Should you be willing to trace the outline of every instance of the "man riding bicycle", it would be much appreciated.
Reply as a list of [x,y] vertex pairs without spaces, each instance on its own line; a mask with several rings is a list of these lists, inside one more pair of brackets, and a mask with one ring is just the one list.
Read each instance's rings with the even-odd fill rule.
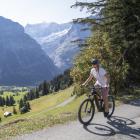
[[109,89],[109,76],[104,68],[102,68],[99,64],[99,63],[98,59],[93,59],[92,58],[91,63],[93,65],[93,69],[92,67],[90,74],[88,78],[82,85],[85,86],[94,78],[96,79],[95,86],[96,88],[96,86],[100,86],[102,91],[102,97],[104,101],[105,105],[105,107],[104,116],[107,117],[109,113],[108,97]]

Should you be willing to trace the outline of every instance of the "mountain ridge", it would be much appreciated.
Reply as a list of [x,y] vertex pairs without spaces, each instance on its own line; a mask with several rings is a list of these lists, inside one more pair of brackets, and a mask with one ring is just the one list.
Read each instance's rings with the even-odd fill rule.
[[24,85],[34,85],[44,80],[50,80],[58,74],[59,72],[58,68],[54,65],[52,61],[44,52],[39,44],[27,34],[24,32],[24,28],[19,24],[3,17],[0,17],[0,68],[0,81],[1,85],[19,85],[17,86]]
[[[90,36],[90,31],[88,30],[82,31],[83,28],[87,28],[89,26],[77,23],[75,24],[71,22],[68,23],[65,23],[63,28],[63,24],[58,24],[58,26],[61,26],[61,30],[58,31],[53,28],[53,31],[48,34],[50,35],[46,34],[43,36],[38,37],[38,35],[34,34],[32,34],[32,30],[33,31],[39,34],[41,34],[42,30],[42,28],[40,31],[38,26],[38,31],[37,29],[36,32],[35,30],[34,26],[37,26],[36,24],[31,26],[30,24],[30,28],[29,29],[27,25],[25,28],[25,32],[33,37],[42,47],[42,48],[46,53],[53,61],[56,66],[63,71],[72,67],[73,65],[73,60],[76,55],[80,52],[80,49],[78,45],[73,43],[75,40],[81,39],[85,40],[84,39]],[[44,32],[47,31],[45,32],[51,31],[51,29],[45,28],[44,27]]]

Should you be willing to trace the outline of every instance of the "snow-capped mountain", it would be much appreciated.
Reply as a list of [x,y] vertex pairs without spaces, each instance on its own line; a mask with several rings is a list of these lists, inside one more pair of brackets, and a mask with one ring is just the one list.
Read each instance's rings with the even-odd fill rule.
[[47,43],[52,42],[64,36],[68,33],[71,28],[66,28],[68,29],[65,29],[61,31],[55,33],[51,33],[50,35],[43,37],[41,37],[37,39],[39,43],[43,44]]
[[20,86],[27,85],[34,85],[41,81],[46,80],[50,80],[58,74],[59,72],[58,68],[54,65],[53,61],[47,56],[38,43],[27,34],[24,32],[24,28],[19,24],[3,17],[0,17],[0,81],[1,85],[16,85]]
[[70,27],[72,25],[69,23],[60,24],[54,23],[47,23],[43,22],[45,23],[33,24],[34,25],[27,24],[25,28],[25,31],[31,35],[32,36],[36,38],[44,37],[50,35],[50,34],[59,32],[66,29]]
[[[63,71],[66,69],[71,67],[72,66],[74,57],[77,55],[80,50],[80,49],[76,43],[71,43],[75,41],[75,40],[84,39],[90,36],[90,32],[91,31],[87,30],[82,31],[83,28],[87,28],[87,25],[79,24],[75,24],[71,22],[69,23],[61,24],[57,24],[57,22],[55,26],[53,22],[53,25],[46,23],[48,24],[41,23],[43,24],[35,25],[27,25],[25,28],[26,33],[27,33],[35,39],[36,39],[38,43],[42,46],[42,48],[46,53],[54,62],[55,65]],[[56,29],[51,27],[56,27]],[[43,28],[44,25],[44,30]],[[42,32],[43,30],[43,34]]]

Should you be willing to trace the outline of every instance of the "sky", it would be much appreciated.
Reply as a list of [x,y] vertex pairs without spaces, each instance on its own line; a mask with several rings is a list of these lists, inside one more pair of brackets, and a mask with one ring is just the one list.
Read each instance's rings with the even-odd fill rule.
[[[88,15],[85,11],[82,12],[81,13],[79,8],[70,8],[70,6],[74,4],[77,1],[75,0],[0,0],[0,16],[11,19],[16,22],[18,22],[24,26],[27,24],[34,24],[44,22],[51,23],[49,22],[65,23],[70,21],[78,17],[84,17]],[[86,0],[79,0],[84,2],[88,0]]]

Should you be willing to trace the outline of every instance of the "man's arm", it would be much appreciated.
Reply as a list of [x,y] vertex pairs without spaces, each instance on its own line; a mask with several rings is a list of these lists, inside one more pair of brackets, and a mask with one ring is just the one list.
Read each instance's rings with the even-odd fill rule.
[[85,86],[92,80],[93,76],[91,73],[90,76],[88,78],[82,85]]
[[105,84],[109,85],[110,81],[110,77],[108,73],[106,73],[105,76],[107,80],[107,83]]

